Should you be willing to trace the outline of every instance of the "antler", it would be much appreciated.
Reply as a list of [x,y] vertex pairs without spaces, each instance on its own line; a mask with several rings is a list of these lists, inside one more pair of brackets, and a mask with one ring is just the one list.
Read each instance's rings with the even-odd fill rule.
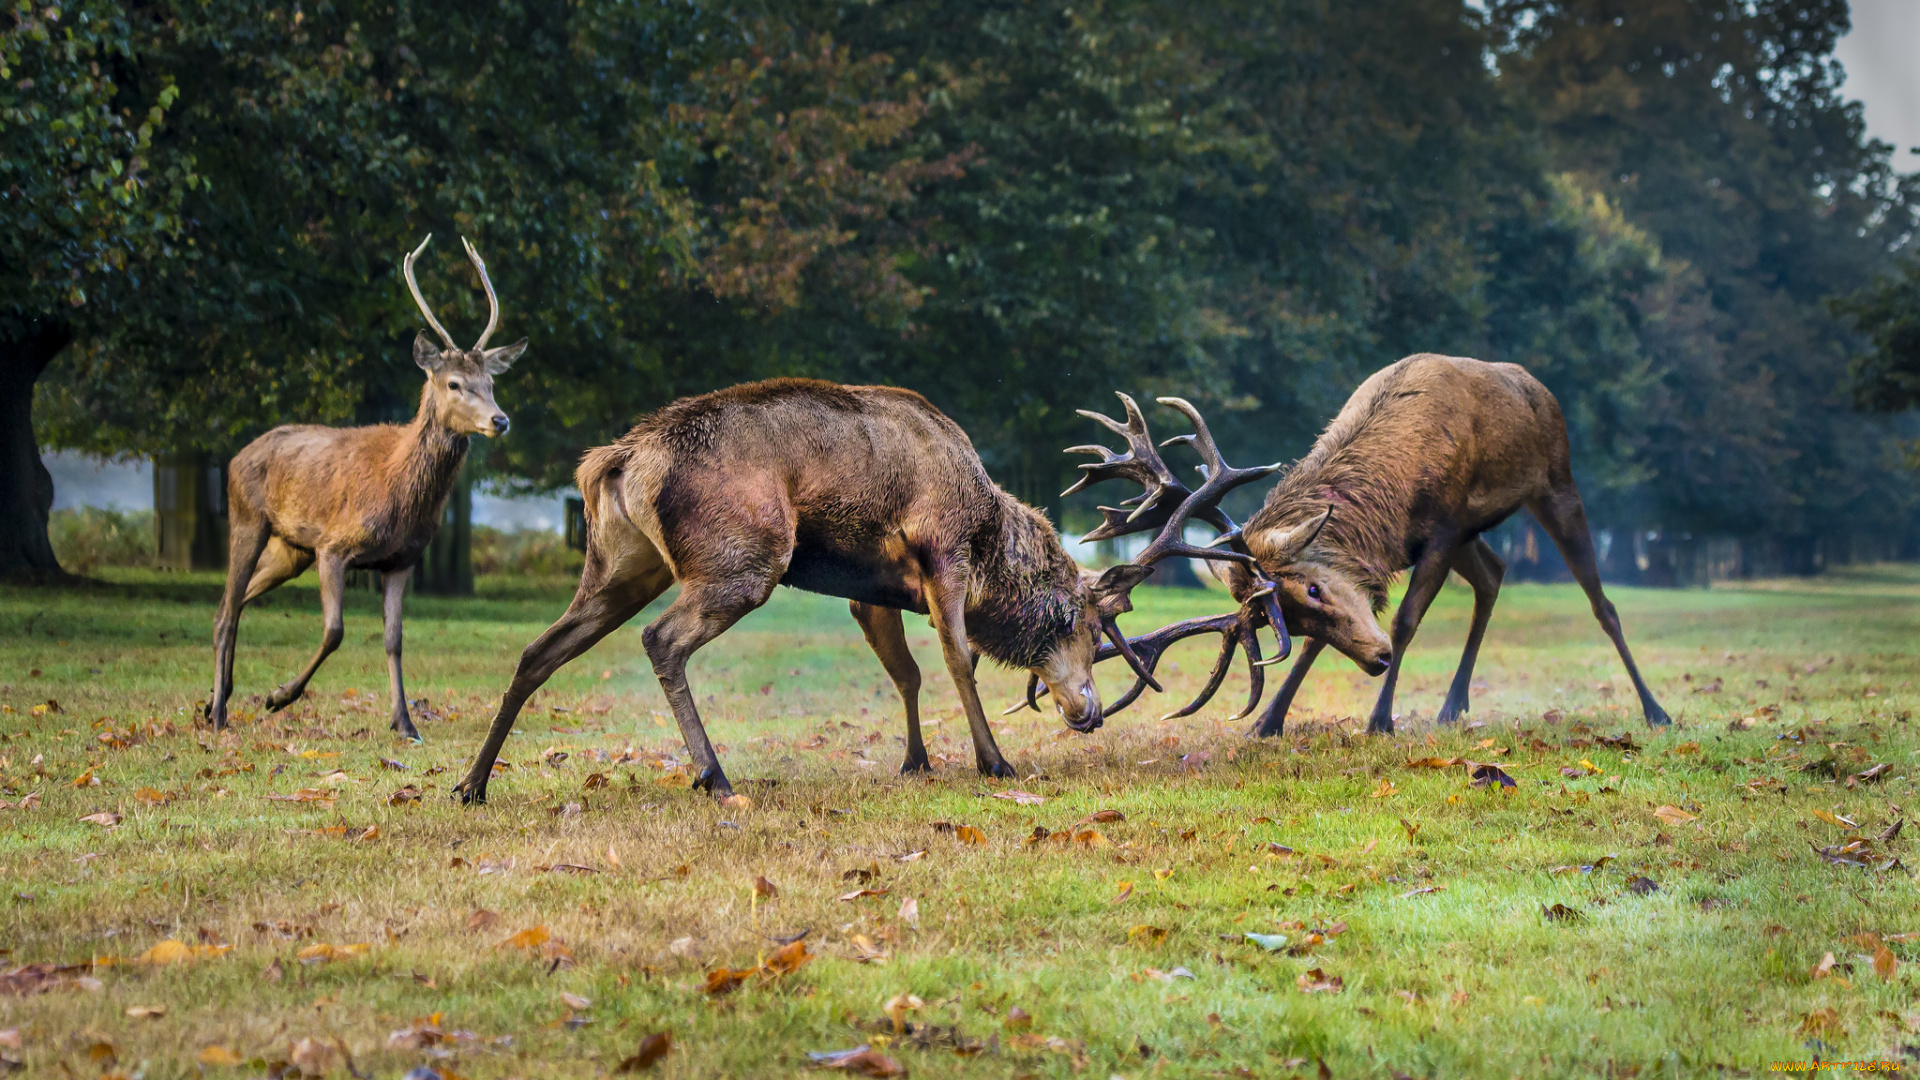
[[406,282],[417,305],[430,326],[440,338],[448,350],[455,351],[459,350],[451,336],[434,315],[424,299],[414,273],[414,263],[430,243],[431,237],[430,232],[419,246],[406,256],[403,263],[403,271]]
[[473,351],[477,352],[485,349],[486,344],[498,325],[500,312],[495,290],[491,283],[484,261],[471,243],[463,236],[462,241],[467,254],[477,271],[488,299],[490,312],[487,324],[473,347]]
[[[1083,475],[1063,496],[1109,479],[1127,479],[1143,485],[1143,493],[1117,507],[1100,507],[1104,522],[1082,540],[1093,541],[1157,529],[1159,534],[1130,563],[1144,570],[1119,586],[1100,602],[1102,627],[1110,641],[1096,654],[1096,663],[1116,655],[1125,659],[1136,675],[1136,686],[1103,712],[1110,714],[1133,702],[1145,687],[1163,690],[1153,674],[1160,658],[1173,643],[1201,633],[1221,633],[1224,642],[1207,686],[1193,702],[1168,717],[1187,715],[1199,709],[1221,686],[1236,648],[1246,647],[1253,678],[1253,697],[1242,717],[1256,706],[1263,688],[1263,668],[1290,655],[1291,645],[1272,582],[1267,580],[1243,542],[1241,528],[1218,505],[1232,489],[1273,474],[1279,464],[1237,470],[1226,463],[1200,411],[1183,398],[1162,397],[1155,400],[1187,417],[1195,429],[1158,445],[1191,445],[1201,456],[1201,486],[1191,490],[1178,480],[1160,456],[1137,404],[1129,395],[1118,393],[1128,415],[1125,425],[1090,409],[1079,412],[1125,438],[1128,449],[1120,454],[1099,445],[1076,446],[1067,452],[1098,455],[1102,460],[1080,465]],[[1126,594],[1159,562],[1171,556],[1240,563],[1255,576],[1257,588],[1245,597],[1238,613],[1182,622],[1130,640],[1118,629],[1116,616],[1132,609]],[[1184,535],[1187,524],[1195,518],[1221,531],[1206,547],[1189,544]],[[1262,623],[1274,627],[1279,651],[1272,659],[1261,659],[1255,632]],[[1037,680],[1030,681],[1026,703],[1037,709]]]

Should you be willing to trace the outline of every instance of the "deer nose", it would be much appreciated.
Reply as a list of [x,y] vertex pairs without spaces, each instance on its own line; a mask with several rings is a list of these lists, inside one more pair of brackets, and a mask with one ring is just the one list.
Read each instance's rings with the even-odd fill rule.
[[496,413],[491,419],[492,428],[495,435],[503,435],[508,431],[510,424],[509,418],[503,413]]

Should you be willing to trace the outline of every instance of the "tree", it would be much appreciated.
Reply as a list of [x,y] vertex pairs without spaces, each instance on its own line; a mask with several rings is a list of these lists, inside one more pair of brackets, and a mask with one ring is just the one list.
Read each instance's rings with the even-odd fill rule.
[[125,316],[125,283],[143,277],[152,261],[167,256],[182,227],[178,207],[195,182],[190,157],[155,150],[152,139],[178,92],[171,82],[141,68],[153,26],[109,0],[85,0],[65,8],[15,4],[0,27],[0,253],[0,576],[61,574],[45,530],[53,495],[51,479],[41,464],[33,418],[34,387],[49,365],[75,337]]
[[1831,306],[1836,315],[1850,319],[1857,330],[1868,337],[1872,348],[1857,358],[1853,368],[1855,401],[1861,408],[1877,412],[1907,411],[1920,404],[1920,259],[1907,259],[1896,274],[1879,279],[1851,295],[1834,301]]

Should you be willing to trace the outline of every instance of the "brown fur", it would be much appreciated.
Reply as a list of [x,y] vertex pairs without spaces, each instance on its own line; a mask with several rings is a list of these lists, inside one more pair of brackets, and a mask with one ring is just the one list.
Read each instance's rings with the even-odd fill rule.
[[417,736],[407,711],[401,668],[400,601],[408,575],[439,527],[451,487],[464,462],[471,434],[503,434],[508,422],[493,401],[492,376],[518,357],[526,342],[491,350],[438,350],[422,336],[415,346],[415,361],[429,373],[414,422],[340,429],[305,424],[274,428],[248,445],[230,463],[228,486],[230,549],[227,583],[215,624],[215,682],[208,713],[216,728],[225,726],[238,619],[245,605],[318,562],[324,627],[321,647],[303,673],[268,696],[267,707],[278,710],[295,700],[343,635],[342,592],[347,568],[382,572],[393,728],[409,738]]
[[679,580],[681,597],[645,631],[646,646],[707,787],[723,796],[729,785],[708,743],[684,677],[685,657],[765,600],[778,583],[845,598],[906,698],[909,726],[908,772],[930,767],[917,729],[917,670],[897,637],[901,609],[930,615],[970,719],[980,769],[1010,775],[987,727],[972,681],[973,651],[1059,683],[1070,708],[1099,710],[1090,675],[1093,646],[1087,586],[1046,519],[993,484],[963,431],[918,394],[898,389],[780,378],[677,401],[641,420],[625,437],[585,454],[576,476],[588,512],[588,556],[580,587],[566,615],[525,651],[489,737],[461,789],[469,800],[483,799],[491,765],[525,698],[556,670]]
[[[1280,583],[1280,601],[1290,629],[1314,640],[1260,727],[1263,734],[1277,733],[1300,678],[1324,644],[1334,646],[1367,669],[1388,674],[1372,719],[1373,730],[1391,730],[1392,693],[1401,655],[1448,570],[1458,570],[1477,589],[1474,630],[1441,719],[1446,722],[1465,712],[1472,665],[1504,568],[1479,536],[1525,505],[1560,546],[1639,690],[1650,722],[1665,722],[1619,634],[1617,617],[1601,592],[1582,504],[1572,478],[1564,416],[1550,392],[1519,365],[1418,353],[1374,374],[1357,390],[1305,457],[1286,474],[1245,528],[1247,545],[1265,572]],[[1411,566],[1415,573],[1388,640],[1375,622],[1394,574]],[[1238,573],[1235,591],[1246,591],[1247,576]]]

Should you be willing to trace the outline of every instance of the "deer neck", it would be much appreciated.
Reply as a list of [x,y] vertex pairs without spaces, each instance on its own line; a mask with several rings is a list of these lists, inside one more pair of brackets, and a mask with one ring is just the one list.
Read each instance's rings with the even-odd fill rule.
[[999,520],[981,529],[982,547],[973,552],[973,578],[968,591],[967,624],[970,641],[991,660],[1014,667],[1033,667],[1042,662],[1062,636],[1072,631],[1078,610],[1077,569],[1065,552],[1053,527],[1038,513],[1001,492]]
[[434,522],[463,464],[469,448],[470,437],[449,427],[441,416],[431,387],[423,388],[420,408],[413,422],[405,429],[397,470],[398,488],[411,509],[432,516]]

